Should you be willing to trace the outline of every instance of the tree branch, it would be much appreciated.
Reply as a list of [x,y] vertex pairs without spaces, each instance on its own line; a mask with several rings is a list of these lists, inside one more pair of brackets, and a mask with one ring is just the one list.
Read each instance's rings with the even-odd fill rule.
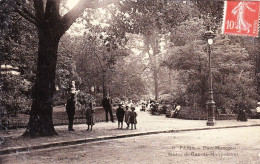
[[27,10],[28,9],[23,8],[24,13],[28,15],[30,17],[36,21],[37,21],[37,19],[32,13]]
[[59,12],[60,0],[47,0],[46,4],[45,17],[46,18],[47,18],[52,15],[54,15],[57,19],[59,16]]
[[36,18],[39,20],[39,23],[43,21],[44,11],[44,5],[43,0],[34,0],[34,4],[35,14]]
[[37,21],[26,14],[17,9],[13,11],[15,11],[16,12],[25,19],[31,23],[32,23],[36,26],[38,26],[38,25]]
[[98,55],[94,52],[95,57],[97,58],[100,65],[102,71],[106,71],[105,70],[100,59]]
[[21,1],[16,1],[16,6],[14,10],[16,12],[24,18],[30,22],[36,25],[37,26],[38,21],[36,17],[35,17],[33,13],[29,12],[30,11],[26,8],[30,8],[25,4],[20,2]]
[[105,0],[101,2],[97,2],[96,0],[80,0],[77,5],[66,14],[62,17],[62,26],[63,26],[61,31],[64,33],[69,29],[69,28],[76,20],[84,11],[87,8],[91,9],[95,9],[105,7],[109,5],[114,3],[118,3],[120,1],[118,0]]
[[111,14],[113,17],[121,27],[123,30],[124,31],[126,31],[125,25],[124,27],[121,22],[123,21],[120,21],[112,11],[108,9],[108,10]]

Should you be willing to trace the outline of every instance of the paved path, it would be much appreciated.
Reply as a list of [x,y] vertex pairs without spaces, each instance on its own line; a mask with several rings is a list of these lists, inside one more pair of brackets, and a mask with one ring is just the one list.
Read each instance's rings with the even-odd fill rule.
[[37,150],[28,152],[11,154],[2,156],[3,158],[2,162],[6,164],[13,164],[17,163],[22,164],[35,163],[54,164],[62,164],[71,163],[79,164],[94,163],[103,164],[118,163],[131,164],[135,163],[146,164],[166,164],[179,163],[192,164],[196,163],[205,164],[258,164],[260,161],[260,133],[254,133],[259,130],[259,127],[246,127],[244,128],[218,129],[214,130],[195,131],[178,133],[165,133],[153,135],[141,136],[90,143],[86,143],[78,145]]
[[260,120],[256,119],[248,120],[248,122],[238,122],[235,120],[227,120],[217,121],[217,125],[213,127],[208,127],[205,120],[186,120],[171,118],[166,118],[164,115],[160,116],[152,116],[146,112],[140,112],[140,110],[137,110],[138,115],[137,120],[138,120],[137,129],[133,130],[122,129],[117,129],[117,123],[106,122],[96,123],[93,128],[93,131],[85,131],[87,127],[85,124],[75,125],[75,132],[67,131],[67,126],[56,126],[55,128],[59,135],[51,137],[28,138],[20,137],[25,130],[26,129],[21,129],[9,130],[1,132],[0,135],[2,142],[2,149],[0,153],[10,153],[16,151],[25,151],[29,149],[33,149],[46,148],[52,146],[70,145],[77,144],[85,142],[101,140],[108,139],[112,139],[120,137],[126,137],[159,133],[168,132],[175,132],[191,130],[201,130],[211,128],[225,128],[232,127],[255,126],[260,126]]

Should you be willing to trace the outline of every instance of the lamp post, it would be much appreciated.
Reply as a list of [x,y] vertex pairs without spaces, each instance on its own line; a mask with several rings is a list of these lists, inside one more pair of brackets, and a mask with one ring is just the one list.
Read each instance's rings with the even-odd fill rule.
[[215,109],[215,103],[213,99],[213,94],[212,79],[211,62],[211,46],[213,43],[213,39],[215,36],[214,32],[212,31],[210,26],[208,24],[207,29],[207,30],[204,35],[207,40],[208,44],[208,48],[209,62],[209,93],[207,103],[206,103],[208,115],[207,118],[207,126],[214,126],[216,124],[214,115]]

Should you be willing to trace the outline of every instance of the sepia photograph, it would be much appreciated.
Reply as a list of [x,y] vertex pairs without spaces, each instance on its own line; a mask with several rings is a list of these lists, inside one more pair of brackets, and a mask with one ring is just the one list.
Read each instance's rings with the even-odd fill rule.
[[0,0],[0,132],[0,164],[174,164],[260,164],[260,22],[260,0],[56,0]]

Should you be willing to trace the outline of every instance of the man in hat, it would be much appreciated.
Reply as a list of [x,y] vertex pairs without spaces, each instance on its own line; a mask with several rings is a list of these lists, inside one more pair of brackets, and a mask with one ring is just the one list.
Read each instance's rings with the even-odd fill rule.
[[66,110],[68,117],[69,121],[68,130],[70,131],[74,131],[73,127],[73,123],[75,112],[75,102],[76,104],[75,99],[75,94],[72,93],[71,96],[67,101],[66,106]]
[[110,115],[110,117],[112,122],[114,122],[114,120],[112,110],[111,101],[109,97],[109,95],[107,95],[103,98],[102,103],[103,107],[106,113],[106,122],[108,122],[108,111]]
[[121,130],[123,127],[123,121],[125,112],[123,108],[122,107],[122,103],[119,103],[118,105],[119,107],[117,109],[116,114],[118,121],[118,130],[120,127],[120,123],[121,125]]

